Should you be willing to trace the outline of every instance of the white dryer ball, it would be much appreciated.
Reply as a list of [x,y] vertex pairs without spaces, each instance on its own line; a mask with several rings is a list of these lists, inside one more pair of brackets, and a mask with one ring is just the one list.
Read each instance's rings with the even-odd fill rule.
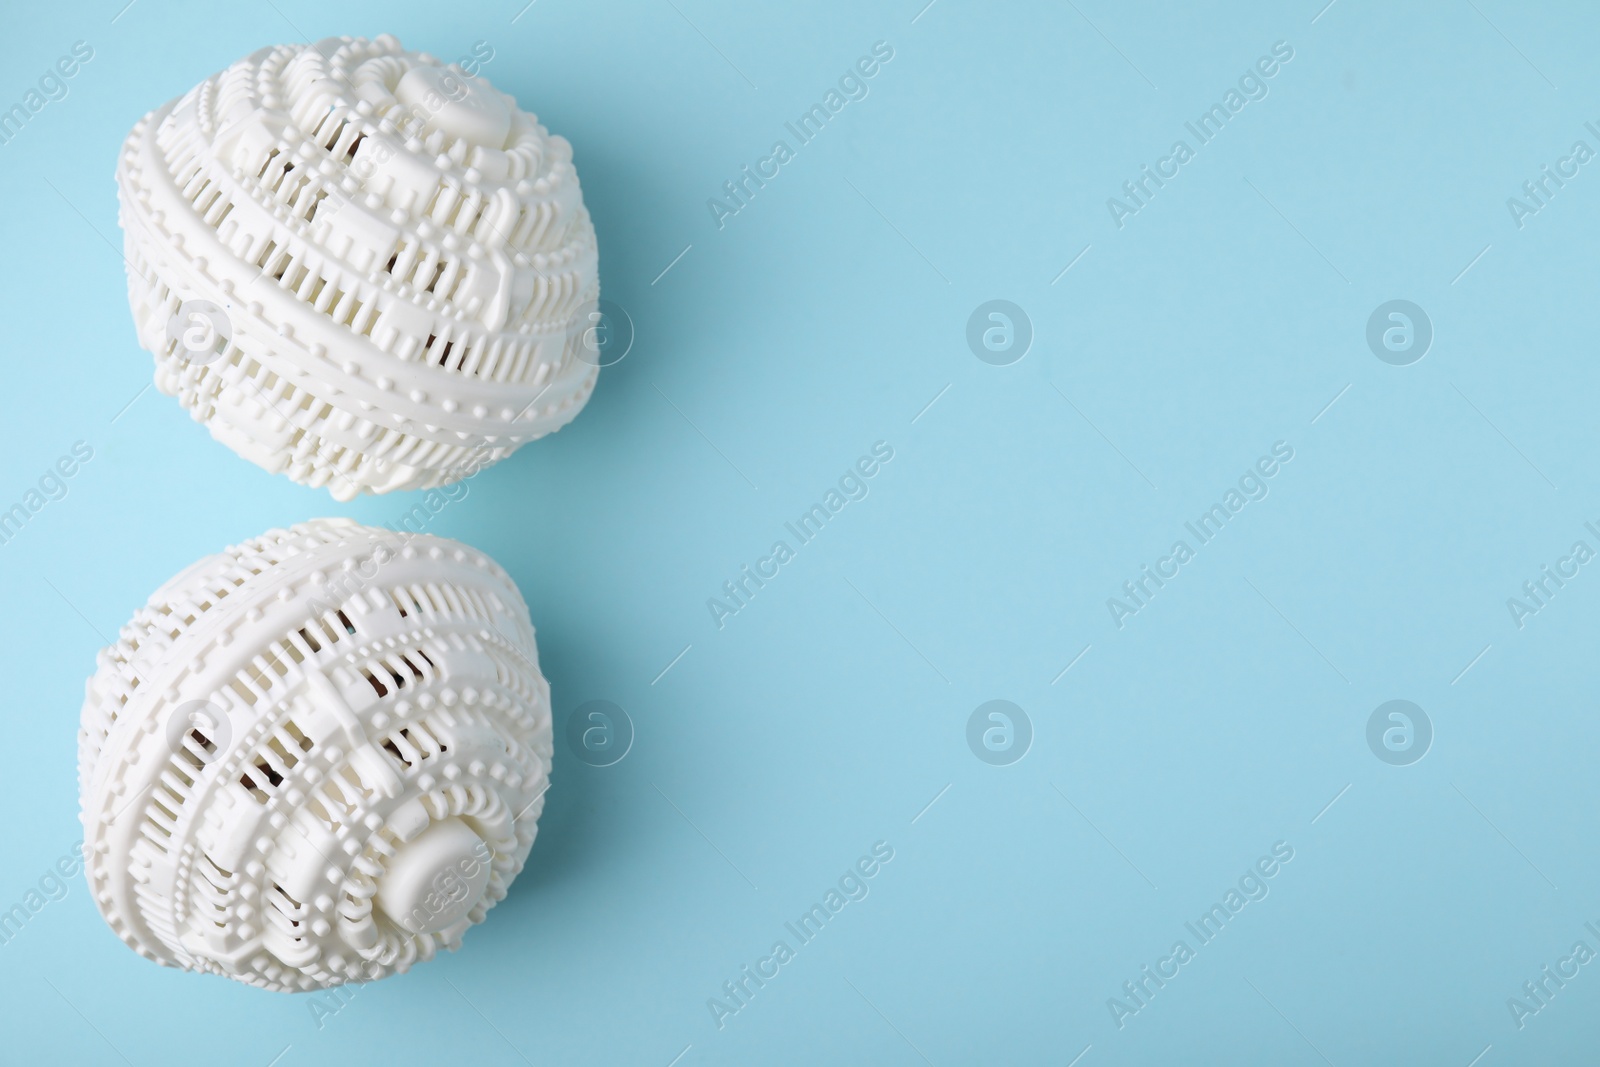
[[149,960],[281,991],[305,990],[380,978],[459,945],[464,932],[504,896],[529,855],[549,778],[552,738],[548,685],[540,672],[528,609],[507,573],[483,554],[456,542],[324,519],[270,532],[197,562],[165,584],[99,656],[97,673],[88,681],[78,744],[87,879],[102,917],[125,942]]
[[132,310],[140,344],[156,356],[155,383],[245,459],[347,501],[360,493],[436,487],[460,480],[571,421],[587,401],[597,380],[598,262],[594,229],[583,203],[570,145],[493,86],[383,35],[373,40],[346,37],[259,50],[140,120],[126,141],[116,169]]

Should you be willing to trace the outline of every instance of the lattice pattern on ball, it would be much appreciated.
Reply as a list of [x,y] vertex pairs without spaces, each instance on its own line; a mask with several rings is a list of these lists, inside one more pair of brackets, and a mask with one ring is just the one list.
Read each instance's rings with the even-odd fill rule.
[[87,684],[80,734],[79,767],[88,877],[97,907],[119,937],[148,959],[287,992],[376,979],[459,945],[463,932],[504,896],[531,849],[553,755],[549,700],[526,607],[510,577],[487,557],[459,543],[325,519],[273,531],[200,561],[164,585],[121,631]]
[[347,500],[360,493],[434,487],[463,478],[572,420],[593,391],[598,362],[587,337],[599,296],[597,247],[567,143],[486,82],[383,37],[343,38],[260,50],[141,119],[128,138],[116,168],[131,301],[139,341],[156,356],[156,383],[242,457]]

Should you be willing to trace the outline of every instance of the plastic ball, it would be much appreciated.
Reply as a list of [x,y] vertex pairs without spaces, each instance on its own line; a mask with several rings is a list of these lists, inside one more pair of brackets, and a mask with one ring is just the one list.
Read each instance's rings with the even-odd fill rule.
[[463,934],[503,897],[529,855],[550,774],[552,742],[548,685],[541,674],[528,610],[509,576],[488,557],[458,542],[323,519],[269,532],[195,563],[161,587],[102,653],[87,686],[78,744],[87,878],[102,917],[131,948],[157,962],[286,992],[380,978],[460,945]]
[[240,456],[346,501],[360,494],[435,487],[460,480],[569,422],[587,402],[598,376],[598,254],[568,143],[484,80],[384,37],[335,39],[261,49],[142,118],[124,144],[116,172],[132,311],[140,344],[155,355],[155,382]]

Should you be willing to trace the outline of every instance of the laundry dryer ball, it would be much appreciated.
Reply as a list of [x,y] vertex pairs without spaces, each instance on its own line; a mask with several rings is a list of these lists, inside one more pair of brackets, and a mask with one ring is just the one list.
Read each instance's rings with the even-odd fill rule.
[[528,610],[508,574],[483,554],[454,541],[323,519],[269,532],[195,563],[161,587],[101,654],[87,686],[79,737],[79,768],[87,876],[95,903],[116,934],[147,959],[284,992],[378,979],[460,945],[464,933],[502,899],[527,859],[549,781],[552,739],[548,686],[541,674]]
[[131,305],[140,344],[155,355],[155,383],[243,458],[346,501],[361,493],[437,487],[462,479],[569,422],[591,397],[599,368],[598,260],[594,229],[582,198],[570,145],[492,85],[384,35],[372,40],[348,37],[261,49],[142,118],[125,142],[116,171]]

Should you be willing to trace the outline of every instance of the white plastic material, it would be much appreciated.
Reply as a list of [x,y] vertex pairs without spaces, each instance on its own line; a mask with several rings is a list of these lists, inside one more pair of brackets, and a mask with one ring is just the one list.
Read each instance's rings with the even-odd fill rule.
[[382,35],[262,49],[141,119],[126,141],[116,169],[131,303],[140,343],[156,356],[155,382],[240,456],[347,501],[360,493],[436,487],[459,480],[572,420],[588,399],[596,382],[598,355],[586,334],[595,318],[599,292],[596,239],[566,143],[488,83]]
[[89,882],[100,913],[123,940],[146,958],[275,990],[294,991],[376,979],[459,946],[463,933],[507,893],[533,842],[553,755],[550,710],[527,607],[507,574],[483,554],[448,539],[403,536],[338,518],[273,531],[200,561],[161,587],[99,658],[98,672],[88,681],[79,742],[80,785]]

